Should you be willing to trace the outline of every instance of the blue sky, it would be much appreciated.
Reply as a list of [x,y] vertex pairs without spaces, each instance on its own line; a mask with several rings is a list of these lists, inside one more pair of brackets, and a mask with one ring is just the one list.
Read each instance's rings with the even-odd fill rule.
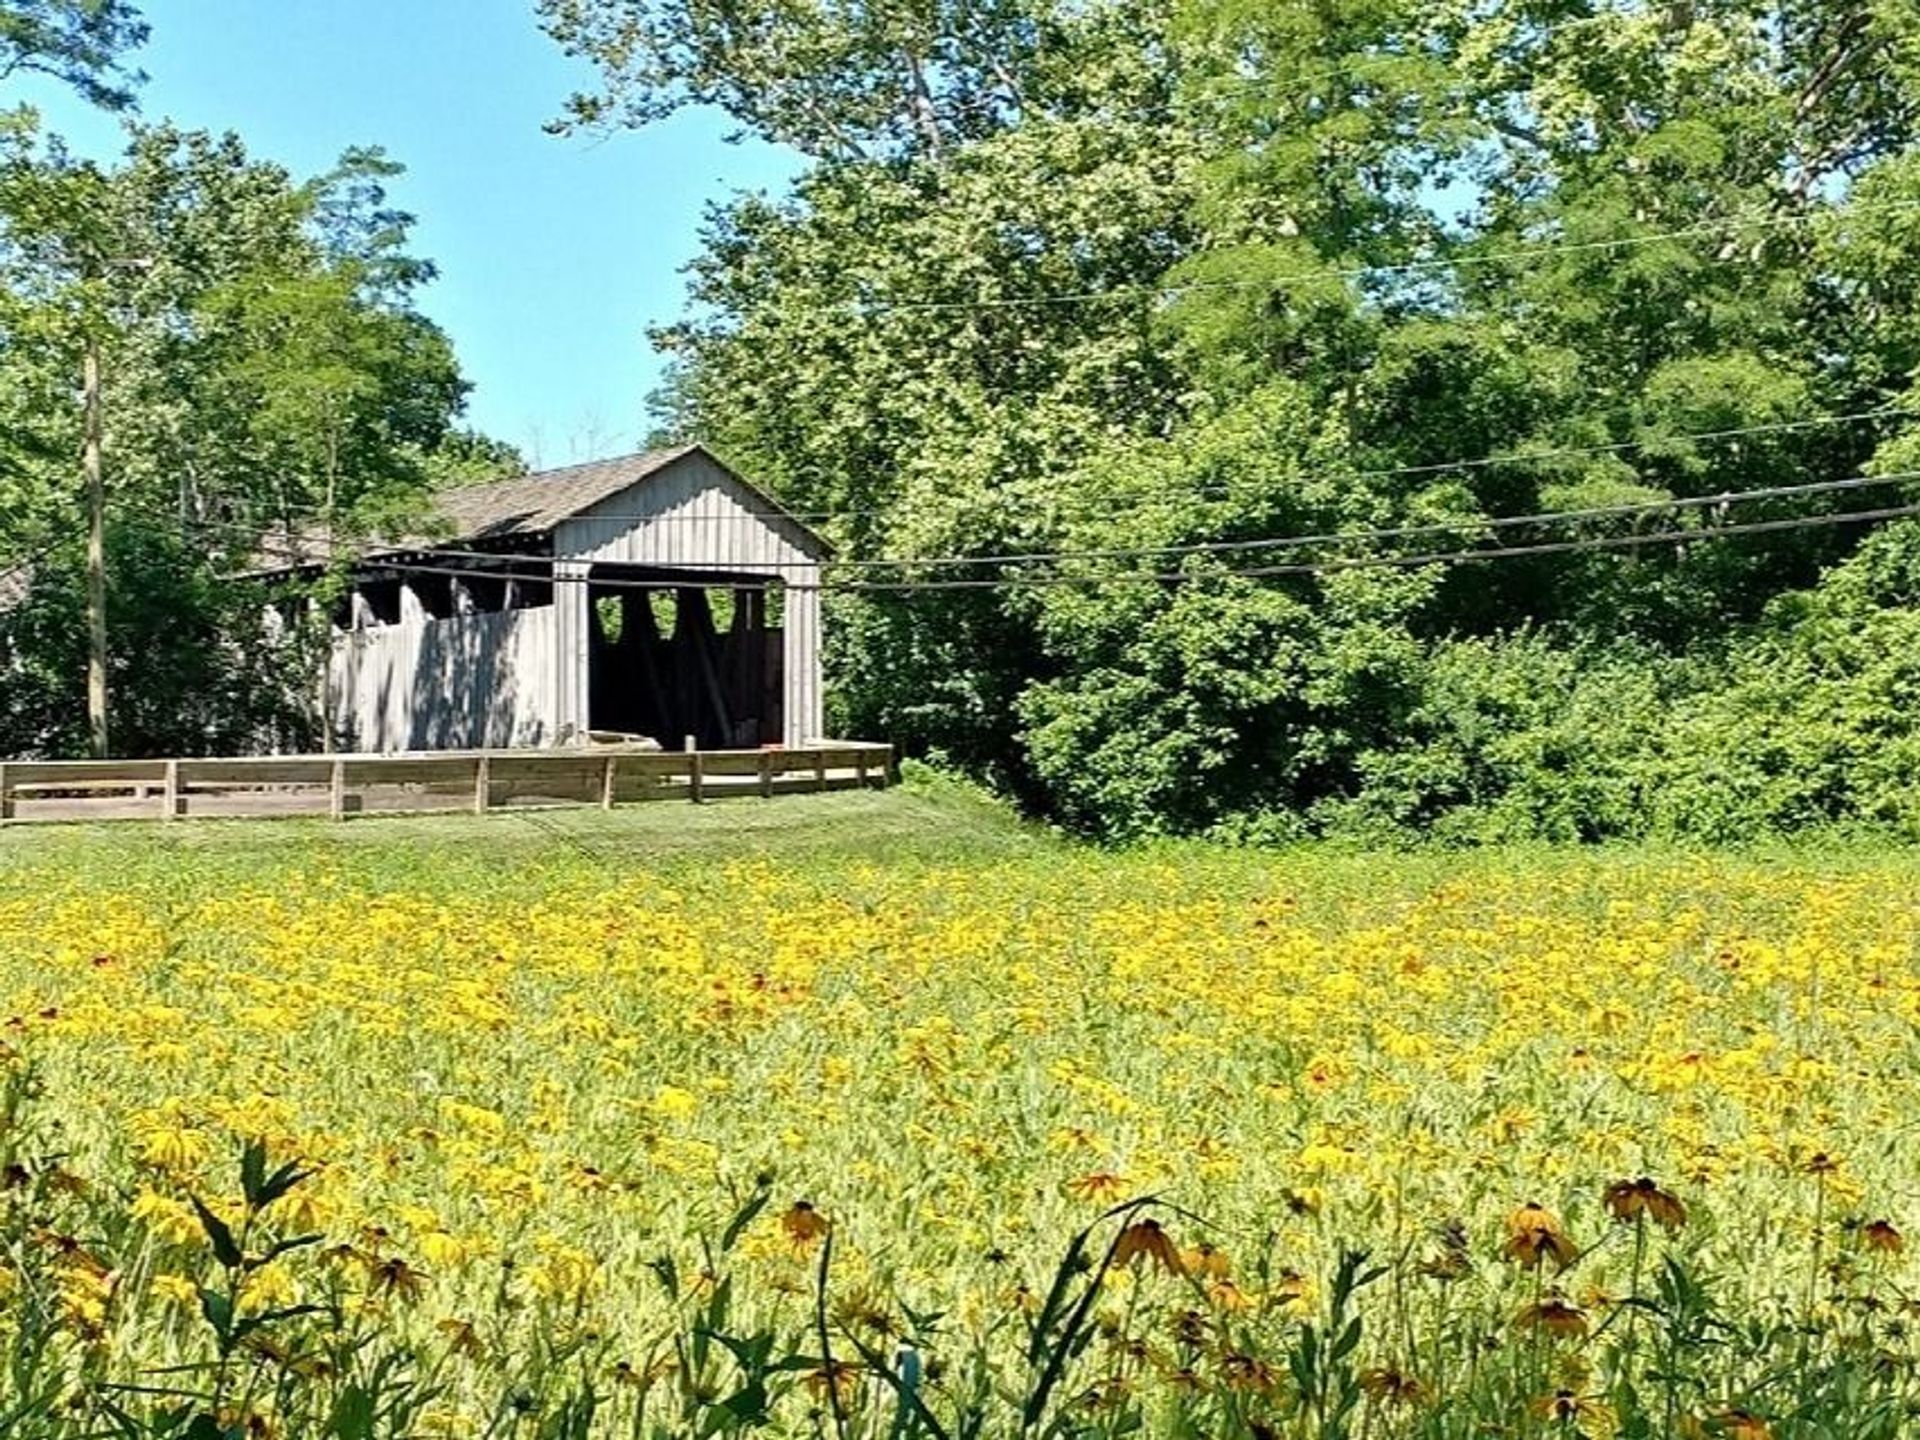
[[[644,339],[646,324],[680,314],[685,293],[680,267],[697,252],[702,206],[740,189],[779,188],[794,171],[795,158],[770,146],[727,144],[725,117],[687,113],[651,129],[599,139],[557,138],[542,132],[569,93],[593,82],[591,69],[567,59],[535,25],[531,0],[144,0],[153,36],[138,62],[152,77],[141,93],[142,117],[239,132],[254,154],[282,162],[301,178],[323,170],[350,144],[380,144],[409,170],[393,187],[394,202],[419,216],[414,247],[441,266],[422,307],[450,332],[473,388],[468,419],[478,428],[519,445],[536,464],[553,465],[634,449],[646,428],[642,402],[661,368]],[[120,148],[117,124],[49,85],[9,86],[8,102],[25,95],[80,152],[106,158]]]

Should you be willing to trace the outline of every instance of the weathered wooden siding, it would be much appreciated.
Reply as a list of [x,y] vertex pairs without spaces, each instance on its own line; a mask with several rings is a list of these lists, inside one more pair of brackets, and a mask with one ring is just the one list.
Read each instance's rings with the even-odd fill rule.
[[[683,458],[634,489],[611,498],[556,528],[554,554],[563,561],[615,563],[769,576],[789,585],[817,585],[820,571],[816,545],[799,525],[768,513],[768,503],[698,451]],[[785,743],[797,746],[819,738],[824,732],[821,674],[821,622],[818,590],[789,590],[784,598]],[[556,584],[558,662],[555,723],[561,736],[584,726],[587,712],[588,636],[586,584],[575,581]]]
[[408,593],[400,624],[337,634],[329,668],[329,702],[335,730],[350,748],[367,753],[556,744],[557,608],[550,606],[441,620],[428,619]]

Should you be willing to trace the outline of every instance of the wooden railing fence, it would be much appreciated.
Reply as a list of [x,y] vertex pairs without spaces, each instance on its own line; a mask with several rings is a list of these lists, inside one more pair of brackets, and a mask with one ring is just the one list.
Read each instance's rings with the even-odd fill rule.
[[357,813],[487,812],[505,806],[545,804],[619,804],[681,798],[695,803],[735,795],[773,796],[883,786],[894,779],[894,754],[887,744],[828,742],[798,748],[718,751],[663,751],[618,745],[562,750],[509,750],[369,755],[321,755],[104,761],[0,761],[0,823],[58,820],[324,814],[340,820]]

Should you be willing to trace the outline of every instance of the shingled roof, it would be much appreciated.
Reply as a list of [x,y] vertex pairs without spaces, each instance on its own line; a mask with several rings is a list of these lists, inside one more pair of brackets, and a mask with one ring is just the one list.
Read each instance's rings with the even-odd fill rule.
[[[701,445],[689,444],[570,466],[483,484],[456,487],[437,492],[432,499],[433,533],[377,543],[363,553],[367,559],[419,549],[453,547],[543,536],[567,520],[661,472],[689,454],[706,453]],[[330,551],[325,532],[318,529],[276,538],[257,567],[263,573],[323,563]],[[825,542],[764,492],[728,471],[759,507],[754,513],[780,524],[790,524],[823,553],[831,553]]]
[[452,526],[454,539],[469,541],[546,533],[565,520],[651,476],[699,447],[688,445],[566,467],[502,481],[447,490],[435,495],[435,511]]

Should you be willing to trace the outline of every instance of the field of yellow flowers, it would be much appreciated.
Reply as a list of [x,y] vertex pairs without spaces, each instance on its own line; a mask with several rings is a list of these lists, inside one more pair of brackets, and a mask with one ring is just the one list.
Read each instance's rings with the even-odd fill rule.
[[0,852],[0,1026],[4,1026],[0,1431],[40,1435],[790,1435],[945,1440],[984,1435],[1889,1437],[1920,1432],[1911,1227],[1920,1227],[1920,858],[1634,854],[1426,857],[1162,850],[1119,855],[1034,845],[884,863],[857,853],[639,855],[557,839],[488,860],[478,826],[447,842],[340,843],[315,830],[265,847],[162,848],[149,832]]

